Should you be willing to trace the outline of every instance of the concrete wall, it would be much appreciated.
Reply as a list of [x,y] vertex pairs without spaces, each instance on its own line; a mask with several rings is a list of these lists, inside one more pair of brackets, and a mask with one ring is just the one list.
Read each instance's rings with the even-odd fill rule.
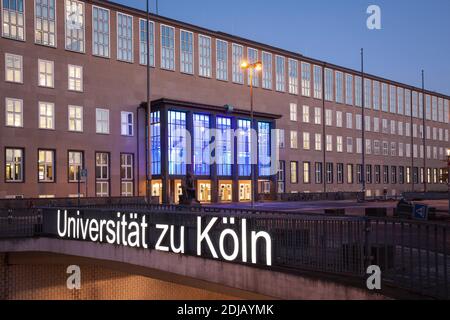
[[[0,252],[7,252],[11,254],[25,252],[27,256],[33,253],[45,252],[60,255],[69,255],[75,257],[75,264],[81,257],[94,260],[89,260],[91,265],[103,266],[107,269],[127,270],[128,274],[138,274],[156,279],[173,282],[183,285],[222,293],[226,296],[230,296],[255,299],[270,297],[281,299],[335,299],[339,300],[354,299],[386,299],[381,295],[375,294],[363,289],[364,283],[351,283],[343,284],[342,280],[309,275],[290,274],[274,271],[264,270],[235,264],[231,264],[189,256],[182,256],[146,250],[139,250],[92,243],[49,239],[28,239],[26,240],[12,240],[0,242]],[[52,259],[42,259],[37,261],[53,264]],[[55,264],[63,264],[72,261],[64,259]]]

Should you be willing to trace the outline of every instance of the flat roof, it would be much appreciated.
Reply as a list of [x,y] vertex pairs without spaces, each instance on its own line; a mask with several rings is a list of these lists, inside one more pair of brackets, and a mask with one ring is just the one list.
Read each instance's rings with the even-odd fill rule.
[[[299,53],[294,52],[277,47],[220,31],[216,31],[174,19],[152,13],[149,14],[151,19],[159,22],[171,24],[178,27],[186,28],[215,37],[219,37],[225,40],[237,41],[247,45],[254,46],[284,55],[291,58],[297,59],[324,67],[334,69],[340,71],[361,76],[361,71],[356,70],[313,58],[305,56]],[[112,1],[104,0],[83,0],[95,4],[104,5],[118,10],[127,11],[130,13],[141,16],[143,19],[147,18],[147,12],[140,9],[117,3]],[[387,82],[392,85],[399,86],[413,91],[422,92],[422,88],[421,88],[385,78],[368,73],[364,73],[363,77],[382,82]],[[450,96],[445,94],[424,89],[423,92],[426,94],[433,95],[450,100]]]

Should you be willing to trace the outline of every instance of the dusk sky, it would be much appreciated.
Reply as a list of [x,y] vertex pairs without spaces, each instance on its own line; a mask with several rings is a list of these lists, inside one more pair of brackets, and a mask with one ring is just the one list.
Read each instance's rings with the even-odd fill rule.
[[[228,33],[300,53],[304,55],[358,70],[360,66],[360,47],[365,48],[365,64],[366,72],[411,85],[421,86],[421,69],[425,69],[426,77],[426,89],[450,95],[450,0],[378,0],[374,1],[358,0],[307,0],[248,1],[234,0],[221,1],[211,0],[159,0],[159,11],[160,15],[214,30]],[[381,6],[382,30],[369,30],[365,24],[369,15],[365,12],[370,4]],[[114,0],[129,6],[145,9],[146,0]],[[154,13],[156,0],[151,0],[151,8]]]

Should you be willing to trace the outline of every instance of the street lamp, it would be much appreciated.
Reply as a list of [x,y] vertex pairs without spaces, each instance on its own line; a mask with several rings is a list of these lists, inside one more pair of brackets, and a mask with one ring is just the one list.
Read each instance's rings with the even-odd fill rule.
[[[251,113],[251,127],[253,130],[254,122],[254,117],[253,96],[253,76],[255,71],[258,72],[262,70],[262,63],[259,61],[254,63],[250,63],[247,61],[243,61],[241,64],[241,69],[248,70],[249,74],[250,95]],[[255,173],[256,165],[251,162],[252,169],[251,167],[251,171],[252,191],[251,204],[252,210],[254,207],[255,199],[257,195],[256,192],[257,187],[255,179]]]

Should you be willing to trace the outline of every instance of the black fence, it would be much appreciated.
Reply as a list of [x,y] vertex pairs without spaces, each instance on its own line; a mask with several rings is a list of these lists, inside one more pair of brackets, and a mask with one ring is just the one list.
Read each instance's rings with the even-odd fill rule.
[[[291,215],[258,211],[244,210],[239,211],[223,209],[155,205],[145,209],[139,206],[132,208],[128,207],[124,212],[131,212],[146,216],[150,226],[161,223],[177,227],[184,226],[186,234],[186,254],[196,256],[196,225],[197,217],[234,217],[238,220],[235,225],[223,225],[221,218],[216,227],[210,231],[212,241],[218,241],[221,231],[225,228],[232,228],[238,235],[242,226],[242,219],[246,219],[248,230],[269,232],[272,239],[272,255],[273,267],[292,272],[318,272],[340,277],[345,280],[352,279],[365,286],[367,266],[376,265],[382,269],[383,288],[401,289],[430,298],[449,299],[450,241],[448,234],[449,225],[429,222],[421,222],[409,220],[396,220],[387,218],[355,217],[328,217],[309,215]],[[46,216],[55,215],[56,208],[26,210],[0,210],[0,239],[36,237],[43,236],[43,227]],[[84,216],[94,216],[99,219],[115,217],[117,210],[101,208],[78,208]],[[264,268],[265,248],[258,245],[258,267]],[[233,243],[225,241],[224,247],[227,252],[233,251]],[[204,250],[201,257],[212,258],[210,250]],[[50,237],[55,235],[45,234]]]

